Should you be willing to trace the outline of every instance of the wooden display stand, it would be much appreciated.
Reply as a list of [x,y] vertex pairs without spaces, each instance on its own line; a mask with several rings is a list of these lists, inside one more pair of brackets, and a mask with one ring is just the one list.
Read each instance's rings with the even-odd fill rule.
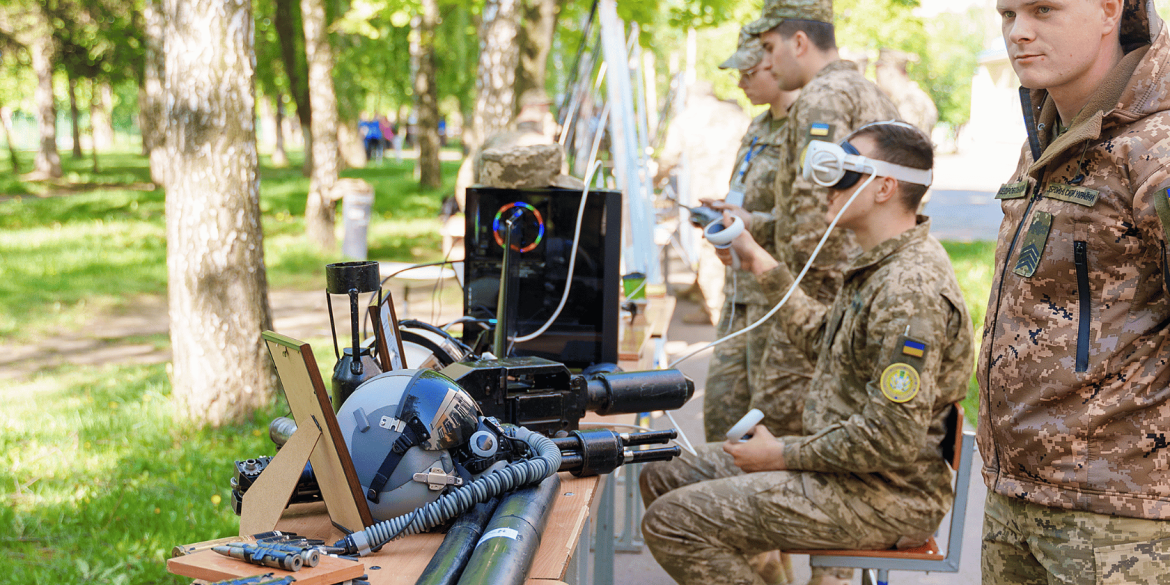
[[339,525],[351,531],[360,530],[374,523],[311,349],[308,344],[266,330],[262,335],[271,354],[297,427],[296,431],[243,496],[240,524],[240,535],[250,535],[272,530],[276,525],[307,463],[311,462],[330,518]]

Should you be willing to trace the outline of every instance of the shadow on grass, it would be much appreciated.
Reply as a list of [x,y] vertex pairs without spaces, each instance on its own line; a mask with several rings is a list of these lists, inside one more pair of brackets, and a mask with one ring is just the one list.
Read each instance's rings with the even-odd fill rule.
[[[198,431],[171,416],[169,380],[163,365],[62,368],[0,391],[7,406],[0,415],[4,433],[0,434],[0,494],[9,504],[0,509],[0,551],[6,564],[0,583],[190,583],[165,572],[165,562],[173,546],[234,534],[239,522],[231,509],[230,481],[236,460],[275,452],[271,442],[259,430],[286,410],[276,402],[244,424]],[[45,416],[47,407],[55,414]]]
[[[92,312],[118,306],[137,294],[164,294],[166,289],[165,194],[162,189],[141,190],[141,184],[149,181],[148,159],[134,153],[101,154],[102,170],[96,174],[87,168],[88,161],[63,160],[67,177],[57,182],[27,183],[14,176],[0,179],[0,188],[25,194],[0,197],[0,275],[0,337],[29,338],[79,326]],[[375,204],[368,235],[369,257],[378,261],[422,262],[440,259],[437,215],[443,195],[452,192],[458,163],[443,163],[444,185],[439,189],[420,189],[412,176],[414,161],[386,162],[372,168],[347,170],[342,175],[366,180],[375,187]],[[313,288],[323,286],[323,266],[341,260],[339,251],[324,254],[305,239],[303,216],[310,181],[301,174],[300,153],[290,152],[291,165],[284,168],[261,166],[260,201],[265,241],[265,260],[270,287]],[[22,153],[22,170],[31,170],[31,153]],[[47,197],[54,184],[67,185]],[[0,157],[0,174],[8,158]]]

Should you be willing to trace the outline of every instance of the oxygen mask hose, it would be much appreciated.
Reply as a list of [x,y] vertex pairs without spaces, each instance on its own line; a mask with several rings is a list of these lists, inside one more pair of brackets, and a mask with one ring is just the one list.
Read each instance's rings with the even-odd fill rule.
[[334,547],[343,550],[345,554],[367,555],[395,538],[425,531],[462,514],[478,503],[485,502],[498,495],[541,480],[557,472],[561,465],[561,452],[551,439],[522,427],[505,427],[505,433],[508,437],[525,442],[535,454],[534,458],[510,464],[449,493],[430,503],[413,511],[350,534],[335,543]]

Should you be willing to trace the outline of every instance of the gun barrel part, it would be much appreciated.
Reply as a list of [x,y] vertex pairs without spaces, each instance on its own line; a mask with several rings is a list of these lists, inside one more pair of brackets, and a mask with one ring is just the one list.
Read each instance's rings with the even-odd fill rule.
[[694,382],[675,369],[629,372],[602,373],[587,379],[587,403],[586,410],[594,411],[602,415],[625,413],[635,413],[662,410],[673,410],[683,406],[694,394]]
[[652,444],[664,444],[678,437],[677,429],[666,429],[668,430],[642,432],[636,433],[622,433],[619,435],[620,439],[625,446],[632,446]]
[[269,429],[269,438],[276,444],[278,448],[282,447],[297,430],[297,425],[295,421],[287,417],[277,417],[270,422]]
[[639,450],[626,450],[624,453],[624,463],[628,464],[655,461],[665,461],[670,460],[681,455],[681,448],[677,446]]

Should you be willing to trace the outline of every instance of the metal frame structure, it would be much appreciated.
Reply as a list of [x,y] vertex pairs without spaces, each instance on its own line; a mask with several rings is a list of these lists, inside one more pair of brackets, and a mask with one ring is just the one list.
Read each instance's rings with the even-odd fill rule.
[[[846,554],[819,554],[815,551],[806,551],[810,556],[810,565],[816,567],[850,567],[862,569],[862,585],[889,585],[889,570],[955,573],[959,570],[966,513],[969,497],[968,493],[974,449],[974,433],[967,431],[962,434],[960,459],[955,478],[955,501],[952,509],[945,556],[939,560],[930,560],[907,558],[901,551],[881,551],[876,554],[881,556],[850,556]],[[863,551],[868,555],[874,555],[875,551]]]

